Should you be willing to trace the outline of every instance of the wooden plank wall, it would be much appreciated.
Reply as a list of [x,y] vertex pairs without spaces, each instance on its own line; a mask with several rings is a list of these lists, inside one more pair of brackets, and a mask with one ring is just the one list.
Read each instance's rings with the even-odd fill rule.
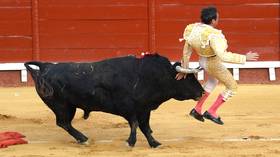
[[[261,60],[280,60],[279,43],[279,0],[213,0],[209,1],[201,0],[192,1],[182,0],[105,0],[6,0],[0,0],[0,62],[22,62],[27,60],[36,59],[47,61],[92,61],[106,58],[131,54],[138,54],[142,51],[149,51],[153,50],[168,57],[173,61],[180,60],[183,44],[177,41],[182,35],[185,26],[190,23],[199,21],[200,11],[201,8],[208,5],[213,5],[217,6],[221,17],[219,27],[225,34],[229,42],[229,50],[239,53],[244,53],[250,50],[256,51],[261,54]],[[36,44],[34,30],[35,25],[31,25],[34,20],[34,1],[38,1],[38,37],[39,53],[37,57],[34,57],[34,44]],[[198,59],[195,55],[192,60]]]
[[0,0],[0,62],[13,62],[26,60],[30,60],[32,57],[32,39],[31,16],[31,0]]
[[147,40],[148,36],[148,28],[147,1],[125,0],[93,0],[58,0],[45,0],[39,2],[40,32],[40,59],[45,60],[98,60],[110,57],[127,55],[128,54],[134,54],[147,49],[148,44]]
[[[280,60],[279,41],[279,0],[210,0],[212,1],[198,0],[194,1],[178,0],[171,1],[169,0],[157,0],[156,17],[156,48],[158,51],[167,55],[174,59],[180,58],[183,44],[178,42],[178,38],[182,37],[183,30],[187,24],[200,21],[200,9],[209,5],[215,5],[218,9],[220,16],[219,29],[222,29],[229,43],[229,50],[233,52],[242,53],[248,52],[250,50],[259,52],[261,56],[259,60]],[[198,56],[194,56],[191,60],[196,60]]]

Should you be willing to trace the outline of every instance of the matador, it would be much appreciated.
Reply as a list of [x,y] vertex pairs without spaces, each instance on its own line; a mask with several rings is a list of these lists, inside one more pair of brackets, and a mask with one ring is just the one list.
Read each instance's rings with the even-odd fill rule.
[[[205,71],[208,76],[208,79],[203,86],[205,91],[205,93],[200,99],[194,109],[191,110],[190,115],[199,120],[203,122],[205,118],[210,120],[220,125],[224,124],[220,117],[216,113],[217,109],[226,101],[236,93],[237,89],[237,83],[230,72],[221,62],[226,62],[244,64],[248,60],[257,60],[259,54],[250,52],[245,55],[234,53],[227,51],[228,46],[227,41],[221,30],[215,28],[218,22],[218,16],[219,16],[215,7],[210,7],[202,9],[201,14],[201,23],[195,23],[187,25],[184,32],[182,40],[185,40],[185,43],[183,51],[182,64],[182,68],[188,68],[189,60],[193,50],[199,55],[199,64]],[[210,108],[202,114],[202,106],[205,101],[209,95],[214,89],[219,82],[223,84],[227,88],[221,93],[220,93],[216,100]],[[175,79],[179,80],[187,74],[178,73]]]

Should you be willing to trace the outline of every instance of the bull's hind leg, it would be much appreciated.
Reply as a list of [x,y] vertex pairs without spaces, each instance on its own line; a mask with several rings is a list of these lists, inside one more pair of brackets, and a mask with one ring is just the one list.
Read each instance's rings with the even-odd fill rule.
[[129,123],[131,131],[128,139],[127,140],[127,141],[129,145],[129,146],[133,147],[135,144],[137,140],[136,135],[137,131],[138,123],[136,116],[132,116],[132,117],[127,118],[129,117],[124,118],[129,122]]
[[153,132],[151,128],[150,127],[150,111],[149,113],[148,111],[147,115],[146,119],[147,117],[148,129],[151,134],[153,133]]
[[151,129],[149,123],[150,115],[150,111],[146,111],[148,112],[143,112],[138,114],[137,117],[137,118],[139,122],[139,127],[142,132],[145,136],[148,141],[148,142],[150,146],[150,147],[155,148],[162,144],[160,143],[156,140],[155,140],[151,134]]
[[65,130],[72,136],[76,139],[78,143],[84,144],[87,142],[88,138],[80,132],[73,127],[71,123],[72,119],[73,120],[76,110],[76,108],[69,104],[56,104],[52,106],[56,107],[55,108],[51,108],[55,114],[56,116],[56,124],[61,127]]

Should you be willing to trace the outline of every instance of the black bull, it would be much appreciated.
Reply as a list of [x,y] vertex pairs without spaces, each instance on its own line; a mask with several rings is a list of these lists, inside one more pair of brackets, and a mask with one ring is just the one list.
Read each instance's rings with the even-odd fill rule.
[[[134,146],[136,142],[136,132],[138,125],[151,147],[156,147],[161,144],[151,136],[152,132],[149,123],[151,110],[158,108],[162,103],[172,98],[177,100],[198,99],[204,91],[194,74],[188,74],[186,78],[179,81],[175,80],[176,73],[175,66],[179,64],[172,65],[168,59],[156,54],[146,56],[142,58],[137,58],[132,56],[115,58],[93,63],[60,63],[56,64],[37,62],[28,62],[24,64],[31,74],[34,81],[37,93],[48,107],[53,111],[56,117],[56,124],[64,129],[80,143],[86,143],[88,138],[72,126],[71,122],[75,114],[77,108],[84,110],[84,118],[86,119],[91,111],[101,111],[121,116],[127,120],[131,129],[130,135],[127,141],[130,146]],[[29,65],[34,65],[40,68],[35,68]]]

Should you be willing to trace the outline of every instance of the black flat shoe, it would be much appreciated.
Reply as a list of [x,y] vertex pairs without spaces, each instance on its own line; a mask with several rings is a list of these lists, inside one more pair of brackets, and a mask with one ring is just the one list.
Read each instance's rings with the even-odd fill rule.
[[205,111],[203,115],[203,117],[212,121],[217,124],[221,125],[225,124],[224,123],[221,119],[220,117],[216,118],[213,116],[207,111]]
[[204,119],[202,115],[198,113],[195,109],[192,109],[190,113],[189,114],[189,115],[202,122],[204,122]]

